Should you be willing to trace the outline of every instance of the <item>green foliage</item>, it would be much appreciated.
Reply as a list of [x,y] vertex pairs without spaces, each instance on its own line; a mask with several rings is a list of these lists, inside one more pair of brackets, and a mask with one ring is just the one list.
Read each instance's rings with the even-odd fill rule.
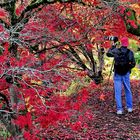
[[4,129],[0,129],[0,139],[2,136],[3,140],[6,140],[9,136],[10,138],[10,133],[6,130]]
[[137,67],[136,67],[132,69],[131,74],[131,78],[136,80],[139,79],[140,79],[140,69]]
[[83,86],[84,85],[80,82],[81,81],[77,79],[77,80],[71,82],[70,86],[68,88],[63,94],[69,96],[73,94],[78,93],[78,92]]
[[137,64],[140,64],[140,52],[136,52],[134,56]]
[[3,47],[0,47],[0,55],[2,55],[4,50]]
[[[140,35],[140,26],[138,22],[137,21],[136,16],[136,12],[133,10],[129,8],[128,7],[125,11],[126,16],[127,18],[126,17],[127,20],[125,22],[127,29],[128,32],[132,34],[134,34],[138,36]],[[131,24],[130,22],[131,20]]]
[[137,43],[137,41],[130,39],[129,40],[129,44],[130,42],[129,48],[133,50],[135,52],[136,52],[138,48]]
[[137,64],[140,64],[140,51],[137,51],[138,49],[137,41],[133,40],[130,40],[130,49],[132,49],[133,50],[135,59]]
[[136,21],[134,20],[136,20],[136,16],[135,13],[136,15],[135,11],[129,8],[128,9],[127,7],[126,12],[130,12],[132,14],[126,17],[129,19],[132,20]]

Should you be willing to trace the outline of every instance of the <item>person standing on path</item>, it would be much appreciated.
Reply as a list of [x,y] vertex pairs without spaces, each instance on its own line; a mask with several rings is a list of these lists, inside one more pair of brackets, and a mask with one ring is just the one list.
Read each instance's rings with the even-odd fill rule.
[[114,57],[114,78],[113,76],[114,83],[115,97],[117,109],[117,114],[119,115],[123,114],[122,99],[122,85],[124,86],[126,101],[126,105],[128,112],[132,112],[133,110],[132,91],[131,93],[130,77],[131,69],[135,67],[136,63],[134,58],[134,54],[132,50],[128,49],[129,43],[129,41],[127,37],[122,37],[120,41],[121,43],[121,47],[119,48],[115,47],[117,46],[115,42],[113,42],[112,46],[108,51],[106,55],[109,57]]

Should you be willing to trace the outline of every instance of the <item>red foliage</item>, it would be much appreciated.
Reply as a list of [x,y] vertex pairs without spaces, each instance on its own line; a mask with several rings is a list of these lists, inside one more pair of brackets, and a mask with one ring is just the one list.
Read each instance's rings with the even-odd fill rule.
[[132,27],[137,28],[138,27],[135,22],[134,20],[127,20],[127,21]]
[[15,12],[18,17],[20,14],[21,14],[25,7],[23,6],[25,5],[20,5],[18,8],[17,7]]
[[15,122],[21,129],[25,128],[30,130],[31,128],[32,130],[32,122],[31,113],[29,112],[24,116],[22,115],[18,116],[18,117],[15,121]]
[[[41,139],[37,138],[38,137],[34,134],[29,133],[31,132],[25,131],[23,135],[25,139],[26,140],[39,140]],[[43,138],[42,140],[44,140]]]
[[[71,55],[63,54],[58,53],[61,51],[65,52],[65,50],[69,49],[69,44],[73,47],[78,49],[81,44],[86,47],[87,51],[92,51],[95,43],[100,44],[105,42],[102,46],[105,48],[111,47],[109,43],[104,41],[104,36],[114,35],[119,37],[123,35],[128,35],[123,20],[119,14],[115,13],[108,17],[108,13],[112,13],[110,7],[106,8],[99,8],[104,6],[104,4],[97,0],[84,0],[88,6],[78,6],[78,4],[65,3],[64,5],[59,3],[45,6],[36,14],[31,13],[33,16],[26,25],[22,25],[23,23],[12,26],[12,28],[5,30],[6,26],[0,25],[0,31],[1,35],[0,40],[4,49],[3,53],[0,57],[0,91],[10,99],[11,94],[9,89],[13,87],[17,95],[16,96],[20,102],[12,104],[17,110],[17,118],[12,120],[23,133],[23,137],[28,140],[34,139],[35,140],[46,138],[48,133],[52,130],[57,133],[60,130],[54,131],[54,129],[59,128],[62,122],[64,128],[66,128],[73,132],[78,131],[87,131],[90,122],[92,122],[95,118],[91,110],[86,110],[85,106],[91,96],[91,92],[93,89],[100,88],[92,81],[88,86],[84,85],[77,93],[68,97],[62,96],[61,93],[67,90],[72,79],[78,76],[81,78],[87,75],[86,71],[77,72],[76,74],[72,71],[68,69],[71,64],[71,60],[68,60]],[[18,20],[18,18],[30,1],[24,0],[22,1],[18,1],[15,11]],[[18,46],[17,57],[13,57],[9,51],[9,47],[16,42]],[[2,9],[0,9],[0,19],[7,21],[8,14]],[[101,102],[105,101],[106,97],[104,93],[99,93],[97,99]],[[31,53],[30,47],[38,45],[37,52]],[[134,28],[138,28],[132,20],[127,20]],[[120,13],[124,13],[125,7],[119,6]],[[19,26],[23,26],[23,29],[19,32],[15,29]],[[18,32],[18,41],[16,40],[14,32]],[[10,75],[11,81],[7,82],[6,79]],[[53,50],[50,50],[51,47],[57,47]],[[3,101],[0,105],[1,108],[3,105]],[[70,138],[69,134],[65,137]],[[15,31],[11,32],[14,27]],[[126,16],[130,16],[129,12]],[[42,51],[43,49],[48,51]]]
[[9,86],[9,85],[6,81],[5,79],[0,79],[0,84],[1,82],[0,87],[0,91],[2,91],[8,88]]
[[79,131],[82,127],[82,123],[79,121],[75,122],[75,123],[71,125],[71,128],[75,131]]
[[0,8],[0,18],[4,18],[6,15],[6,13],[4,9]]

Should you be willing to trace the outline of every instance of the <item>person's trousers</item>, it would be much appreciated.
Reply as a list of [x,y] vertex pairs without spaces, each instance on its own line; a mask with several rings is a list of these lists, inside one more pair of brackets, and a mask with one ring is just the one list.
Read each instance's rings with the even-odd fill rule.
[[132,108],[133,106],[132,99],[132,95],[130,83],[130,72],[126,73],[128,74],[122,76],[116,73],[114,75],[114,83],[115,97],[117,108],[117,110],[123,110],[122,103],[122,85],[124,85],[125,94],[126,104],[127,108]]

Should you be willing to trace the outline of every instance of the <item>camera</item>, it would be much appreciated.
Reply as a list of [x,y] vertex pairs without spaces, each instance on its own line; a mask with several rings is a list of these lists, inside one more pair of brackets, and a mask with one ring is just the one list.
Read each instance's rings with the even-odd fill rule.
[[105,40],[108,40],[116,42],[118,41],[118,37],[114,36],[107,36],[106,35]]

